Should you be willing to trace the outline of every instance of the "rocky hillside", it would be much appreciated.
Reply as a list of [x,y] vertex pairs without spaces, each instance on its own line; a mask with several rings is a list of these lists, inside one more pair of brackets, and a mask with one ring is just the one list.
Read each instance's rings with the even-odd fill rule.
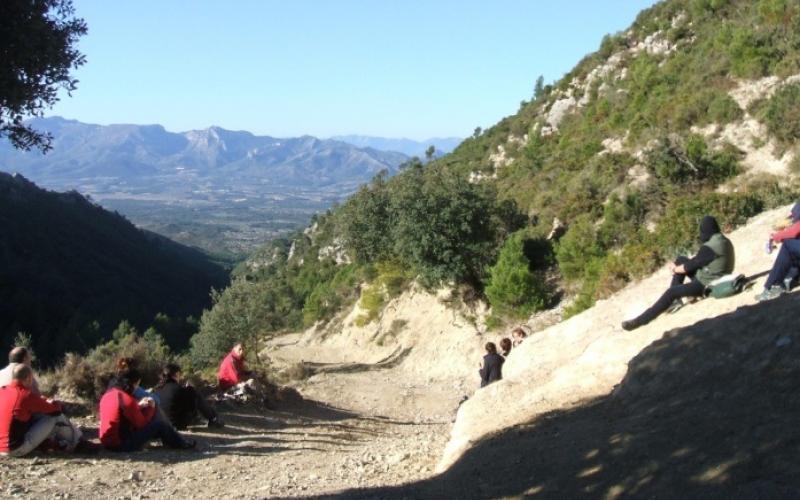
[[[696,247],[696,220],[710,212],[729,231],[756,214],[792,201],[800,192],[796,179],[796,144],[800,131],[792,125],[800,112],[800,34],[800,6],[778,0],[666,0],[642,12],[628,30],[604,38],[597,52],[587,55],[567,76],[549,86],[540,81],[532,100],[524,101],[517,113],[464,141],[453,153],[424,165],[411,165],[394,178],[376,177],[339,207],[317,217],[309,229],[254,254],[230,290],[231,298],[249,288],[291,290],[292,303],[279,299],[239,307],[247,313],[280,310],[283,321],[270,321],[265,332],[295,329],[326,321],[358,299],[357,285],[379,281],[387,293],[371,298],[374,310],[386,303],[393,287],[416,280],[432,290],[441,284],[454,285],[465,301],[486,300],[491,306],[490,328],[520,320],[535,312],[567,302],[566,316],[576,314],[656,270],[663,263]],[[401,269],[389,279],[380,269]],[[251,335],[264,326],[252,325]]]
[[[67,351],[83,351],[106,339],[121,320],[126,319],[141,327],[149,323],[160,312],[182,324],[189,315],[199,316],[204,308],[210,306],[209,293],[212,287],[221,288],[227,283],[227,273],[201,253],[156,235],[138,229],[120,215],[103,210],[76,192],[60,193],[42,190],[22,176],[0,173],[0,259],[0,350],[7,350],[18,331],[30,334],[39,359],[46,364],[59,360]],[[181,334],[166,340],[175,347],[185,346],[194,326],[186,325]]]

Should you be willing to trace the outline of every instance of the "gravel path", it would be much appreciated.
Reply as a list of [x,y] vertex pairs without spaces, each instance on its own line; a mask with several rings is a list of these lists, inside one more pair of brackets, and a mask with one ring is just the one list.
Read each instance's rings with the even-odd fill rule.
[[[219,408],[228,426],[212,431],[202,427],[191,428],[189,433],[201,443],[199,451],[189,452],[168,451],[156,446],[142,452],[126,454],[103,453],[93,457],[80,457],[41,453],[28,458],[0,460],[0,498],[116,498],[120,499],[169,498],[261,498],[327,495],[353,488],[397,485],[430,477],[446,443],[457,403],[464,390],[457,384],[435,383],[405,383],[399,368],[375,369],[368,368],[360,371],[337,373],[321,373],[297,385],[306,400],[275,410],[260,411],[244,407]],[[77,420],[94,431],[97,422],[85,417]]]

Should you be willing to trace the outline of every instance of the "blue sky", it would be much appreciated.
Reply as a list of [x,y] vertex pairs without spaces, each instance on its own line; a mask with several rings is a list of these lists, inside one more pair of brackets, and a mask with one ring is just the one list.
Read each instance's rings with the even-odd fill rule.
[[81,83],[71,98],[66,96],[48,113],[93,123],[160,123],[173,132],[216,126],[276,136],[359,134],[422,139],[434,136],[467,136],[476,126],[487,127],[517,110],[521,99],[529,99],[538,74],[550,83],[571,69],[584,55],[597,49],[604,34],[627,29],[639,11],[653,4],[655,0],[482,0],[327,0],[155,1],[74,0],[78,14],[88,22],[89,34],[79,42],[88,62],[75,73]]

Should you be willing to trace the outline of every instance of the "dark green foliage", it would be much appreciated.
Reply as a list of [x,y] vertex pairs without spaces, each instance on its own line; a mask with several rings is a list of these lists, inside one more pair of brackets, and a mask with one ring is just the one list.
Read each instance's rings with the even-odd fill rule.
[[3,0],[0,4],[0,94],[0,138],[7,137],[15,147],[26,150],[36,147],[44,151],[49,148],[50,137],[25,125],[22,120],[35,116],[39,116],[58,101],[58,93],[62,90],[69,92],[76,90],[77,82],[69,72],[84,63],[85,59],[76,48],[78,39],[87,33],[86,23],[81,19],[76,17],[71,0]]
[[[493,309],[493,314],[517,318],[525,317],[536,311],[543,309],[547,304],[549,300],[548,294],[541,275],[537,275],[526,254],[526,235],[520,232],[510,236],[501,247],[497,261],[490,269],[485,293]],[[537,241],[527,246],[530,251],[542,247],[541,241]]]
[[700,184],[706,184],[715,185],[739,173],[738,160],[738,154],[734,147],[725,148],[721,151],[710,151],[702,136],[692,135],[685,142],[668,139],[662,139],[659,145],[649,152],[647,162],[649,168],[657,177],[678,185],[692,183],[695,188]]
[[667,208],[664,217],[660,220],[656,236],[656,241],[662,255],[668,258],[674,257],[681,253],[690,253],[699,245],[698,236],[698,225],[701,218],[706,215],[713,215],[725,232],[746,222],[748,218],[757,214],[765,208],[762,200],[756,196],[745,194],[732,194],[708,193],[701,196],[688,196],[675,199]]
[[775,137],[785,146],[794,145],[800,138],[800,84],[793,84],[784,87],[777,92],[772,98],[755,103],[754,110],[759,118],[766,124],[771,135]]
[[391,251],[391,217],[390,194],[386,180],[386,175],[382,174],[374,178],[370,184],[361,187],[341,208],[341,213],[343,234],[350,248],[359,262],[369,262],[382,259],[389,255]]
[[491,192],[482,186],[467,182],[463,177],[438,170],[426,172],[417,167],[396,178],[395,193],[392,199],[392,209],[394,216],[392,236],[394,255],[401,261],[416,269],[425,283],[432,285],[447,281],[480,284],[486,266],[493,261],[498,231],[497,222],[497,206]]
[[113,333],[113,338],[109,341],[99,345],[83,356],[72,353],[66,356],[63,364],[56,369],[53,381],[56,386],[52,390],[75,395],[95,403],[105,391],[116,370],[117,361],[122,357],[134,359],[134,364],[141,374],[143,387],[153,387],[158,381],[160,372],[165,365],[174,359],[163,338],[152,330],[148,330],[142,335],[128,322],[122,321]]
[[574,220],[569,229],[556,246],[556,256],[561,273],[568,280],[576,280],[583,278],[587,265],[595,259],[602,257],[605,254],[598,241],[592,218],[584,214]]
[[203,308],[210,305],[209,292],[212,287],[223,287],[227,281],[226,272],[209,262],[205,255],[159,236],[139,230],[118,214],[107,212],[74,192],[61,194],[41,190],[23,178],[0,173],[0,263],[0,352],[5,352],[18,330],[31,334],[36,351],[44,364],[49,365],[66,351],[83,352],[108,339],[115,326],[124,318],[142,330],[161,312],[156,322],[174,348],[184,347],[194,328],[190,321],[182,320],[188,316],[199,316]]

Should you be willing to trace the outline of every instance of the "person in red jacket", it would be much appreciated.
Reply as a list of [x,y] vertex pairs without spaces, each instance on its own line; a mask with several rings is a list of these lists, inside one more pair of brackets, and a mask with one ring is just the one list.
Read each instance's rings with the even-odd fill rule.
[[252,372],[246,370],[245,365],[245,357],[246,353],[242,343],[237,343],[230,352],[223,360],[220,365],[218,371],[218,385],[221,390],[226,390],[248,380],[252,376]]
[[55,436],[56,430],[57,416],[61,414],[62,408],[59,403],[47,400],[32,391],[33,381],[33,372],[30,367],[21,364],[14,367],[11,383],[0,390],[0,454],[18,457],[26,455],[35,449],[46,440]]
[[771,253],[776,243],[780,243],[781,247],[765,283],[763,291],[756,296],[757,301],[769,300],[775,298],[788,291],[791,287],[791,283],[797,273],[797,269],[800,265],[800,203],[796,203],[791,210],[789,217],[791,224],[787,227],[772,234],[767,245],[767,252]]
[[100,440],[105,448],[115,451],[136,451],[142,449],[151,439],[160,439],[165,446],[176,449],[194,449],[197,443],[180,435],[171,424],[163,419],[154,418],[156,411],[154,401],[149,397],[138,401],[132,396],[141,379],[138,371],[132,369],[117,376],[101,399],[99,405],[100,428],[99,433]]

